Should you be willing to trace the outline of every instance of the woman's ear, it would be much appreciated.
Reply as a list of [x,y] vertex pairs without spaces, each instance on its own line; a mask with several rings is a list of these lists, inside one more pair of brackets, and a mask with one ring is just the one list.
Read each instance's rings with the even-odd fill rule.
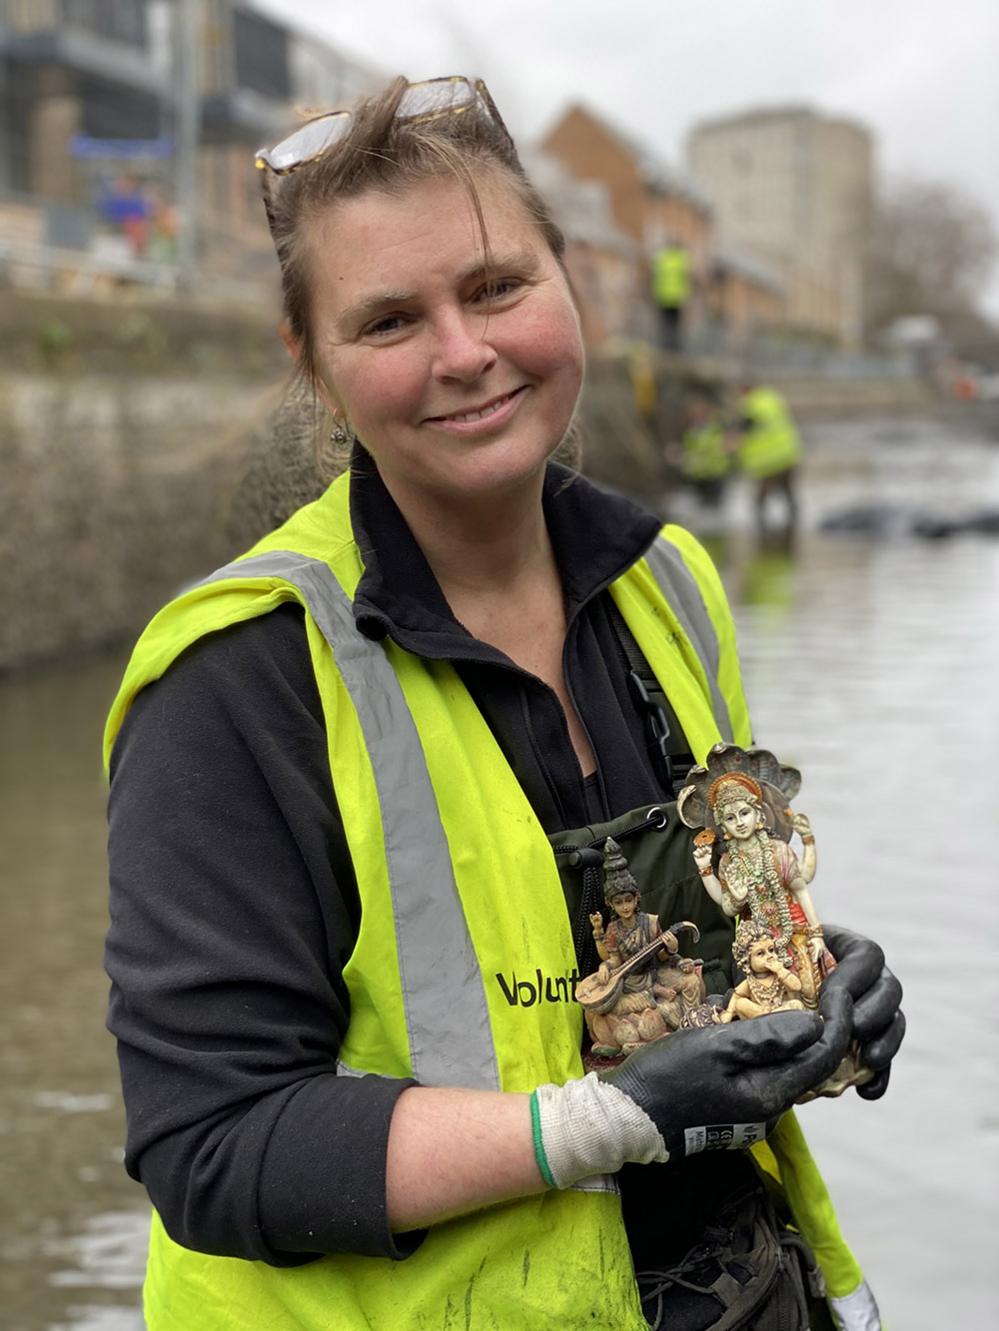
[[279,325],[278,329],[279,335],[286,348],[291,359],[298,364],[300,357],[300,344],[293,334],[288,322],[285,318]]
[[[297,367],[301,367],[301,343],[294,335],[287,320],[282,320],[278,328],[279,334],[290,357]],[[316,377],[313,383],[314,389],[326,408],[335,418],[342,415],[341,409],[325,383],[321,377]]]

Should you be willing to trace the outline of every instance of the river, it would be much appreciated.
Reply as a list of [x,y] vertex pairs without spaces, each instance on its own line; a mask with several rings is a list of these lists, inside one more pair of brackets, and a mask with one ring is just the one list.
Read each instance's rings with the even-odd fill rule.
[[[869,1105],[852,1094],[799,1111],[849,1237],[893,1331],[999,1326],[999,1278],[994,1257],[999,1175],[999,891],[988,857],[995,842],[999,791],[999,539],[967,534],[934,542],[911,535],[897,505],[951,514],[999,501],[999,445],[972,423],[931,423],[886,419],[810,427],[802,522],[793,550],[756,540],[745,495],[733,494],[723,523],[689,510],[690,524],[708,532],[733,602],[757,739],[804,771],[799,807],[813,819],[820,859],[813,892],[822,913],[878,937],[905,986],[909,1033],[885,1099]],[[100,968],[105,920],[104,793],[98,760],[100,723],[121,668],[120,658],[102,658],[0,681],[0,947],[0,1004],[6,1028],[0,1067],[0,1299],[3,1331],[137,1331],[146,1212],[141,1191],[121,1169],[123,1126],[112,1043],[102,1027],[107,985]],[[861,503],[896,511],[881,535],[822,533],[822,515]]]

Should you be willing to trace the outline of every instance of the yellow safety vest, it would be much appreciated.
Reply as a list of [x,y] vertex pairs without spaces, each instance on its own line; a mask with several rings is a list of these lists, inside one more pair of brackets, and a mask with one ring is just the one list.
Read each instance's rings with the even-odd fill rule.
[[657,304],[669,308],[682,307],[690,296],[690,258],[688,252],[680,248],[667,247],[656,251],[653,260],[653,273],[652,294]]
[[[332,776],[363,906],[358,938],[343,974],[350,992],[351,1020],[340,1054],[341,1075],[415,1076],[422,1084],[524,1091],[581,1075],[581,1011],[571,998],[576,960],[565,901],[550,844],[493,736],[453,667],[362,636],[353,621],[352,598],[363,567],[349,519],[349,476],[344,476],[249,553],[164,607],[140,638],[109,717],[105,738],[106,758],[131,700],[197,638],[295,599],[304,606],[308,642],[327,725]],[[364,1331],[411,1326],[567,1331],[586,1326],[645,1331],[614,1179],[595,1179],[568,1190],[512,1201],[432,1228],[417,1252],[403,1261],[336,1253],[295,1269],[192,1252],[174,1242],[154,1214],[145,1292],[148,1331]],[[749,743],[749,722],[738,673],[732,623],[716,571],[699,545],[684,531],[668,526],[647,555],[611,586],[611,595],[668,694],[694,753],[701,759],[721,737]],[[330,1150],[350,1149],[350,1142],[330,1140]]]
[[740,404],[741,414],[753,423],[744,435],[739,452],[740,464],[747,473],[757,479],[763,479],[787,470],[796,465],[802,454],[800,438],[783,396],[771,388],[756,387],[742,397]]
[[730,459],[725,447],[725,428],[719,421],[709,422],[700,427],[688,429],[683,436],[683,473],[692,480],[699,481],[714,480],[723,476],[730,470]]

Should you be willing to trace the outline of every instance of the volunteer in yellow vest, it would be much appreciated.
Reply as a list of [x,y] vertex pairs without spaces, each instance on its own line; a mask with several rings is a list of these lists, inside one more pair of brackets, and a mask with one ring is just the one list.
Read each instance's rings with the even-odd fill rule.
[[652,297],[659,313],[662,344],[667,350],[678,351],[682,345],[682,327],[684,312],[692,291],[692,278],[689,251],[681,244],[666,244],[655,251],[652,260]]
[[783,501],[785,526],[793,527],[797,518],[795,481],[802,455],[801,440],[786,401],[781,393],[770,386],[747,386],[739,400],[738,411],[740,418],[741,442],[738,455],[741,468],[757,482],[756,502],[758,523],[761,527],[765,525],[767,504],[772,495]]
[[[850,1038],[859,1039],[881,1094],[902,1032],[898,987],[875,943],[841,930],[826,935],[841,964],[823,994],[823,1010],[672,1036],[604,1073],[583,1075],[581,1011],[572,998],[586,907],[561,869],[596,830],[628,831],[633,854],[681,852],[685,869],[649,890],[668,902],[693,892],[720,965],[728,937],[690,868],[665,761],[628,684],[640,663],[673,723],[673,775],[719,740],[751,740],[729,613],[717,574],[695,540],[550,460],[567,435],[583,377],[578,319],[562,265],[564,241],[526,177],[484,84],[458,78],[392,86],[355,110],[310,122],[259,158],[284,286],[287,343],[332,412],[334,437],[352,446],[350,470],[251,551],[168,604],[142,635],[109,718],[111,917],[107,956],[128,1120],[126,1164],[155,1204],[144,1304],[149,1331],[317,1331],[460,1325],[470,1330],[646,1326],[632,1253],[675,1264],[723,1220],[778,1226],[760,1179],[774,1179],[827,1279],[830,1307],[850,1331],[877,1326],[875,1302],[847,1245],[789,1106],[836,1065]],[[776,1298],[795,1282],[783,1268],[751,1326],[778,1326]],[[671,1196],[672,1220],[640,1202],[648,1183]],[[663,1325],[685,1325],[667,1290]]]
[[721,502],[725,480],[732,468],[732,456],[728,446],[729,433],[718,409],[706,392],[694,392],[688,397],[682,441],[682,471],[687,482],[706,506],[715,507]]

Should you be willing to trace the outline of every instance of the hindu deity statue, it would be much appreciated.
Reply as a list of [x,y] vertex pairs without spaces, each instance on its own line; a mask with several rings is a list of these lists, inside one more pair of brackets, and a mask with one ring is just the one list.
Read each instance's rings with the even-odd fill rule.
[[[772,935],[778,960],[801,984],[796,996],[806,1008],[817,1008],[820,983],[836,964],[824,944],[823,929],[808,889],[816,870],[815,839],[807,816],[793,813],[789,803],[800,787],[800,772],[778,763],[772,754],[762,749],[743,750],[733,745],[716,745],[708,756],[706,767],[695,767],[678,798],[678,812],[685,825],[704,829],[694,838],[694,858],[706,891],[727,915],[763,924]],[[800,861],[788,842],[796,831],[804,847]]]
[[664,931],[657,916],[640,910],[640,890],[617,843],[609,837],[604,846],[604,899],[612,917],[605,926],[603,914],[595,911],[589,918],[600,963],[598,970],[582,980],[576,990],[591,1038],[593,1055],[611,1059],[670,1033],[678,1023],[670,1020],[679,996],[672,985],[662,986],[659,978],[682,977],[683,986],[689,991],[700,982],[698,973],[691,977],[675,963],[678,947],[677,930],[686,929],[699,936],[695,925],[683,921]]
[[747,1019],[779,1011],[801,1009],[805,1006],[798,996],[803,988],[798,977],[783,964],[777,954],[775,941],[770,929],[755,920],[745,920],[739,924],[733,946],[734,959],[746,978],[735,988],[722,1020],[736,1018]]

